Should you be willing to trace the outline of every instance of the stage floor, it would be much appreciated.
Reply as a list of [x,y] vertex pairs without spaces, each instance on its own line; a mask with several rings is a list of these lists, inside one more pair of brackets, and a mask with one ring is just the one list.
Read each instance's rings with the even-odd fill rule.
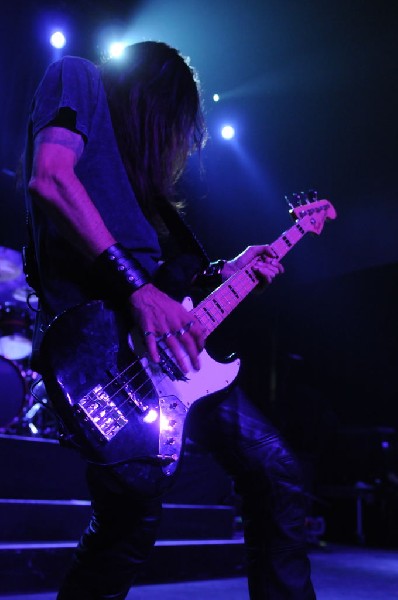
[[[386,550],[328,545],[310,552],[313,574],[313,579],[317,594],[317,600],[387,600],[398,599],[398,550]],[[128,600],[198,600],[210,599],[233,600],[248,600],[246,580],[242,578],[233,579],[198,581],[161,585],[149,585],[133,588],[128,595]],[[55,593],[32,594],[0,596],[0,600],[55,600]]]

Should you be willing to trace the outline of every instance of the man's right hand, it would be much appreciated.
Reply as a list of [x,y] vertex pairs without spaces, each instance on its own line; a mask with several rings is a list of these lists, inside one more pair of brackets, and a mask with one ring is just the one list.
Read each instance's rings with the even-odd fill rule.
[[203,350],[205,339],[205,331],[197,319],[180,304],[151,284],[146,284],[136,291],[130,296],[129,301],[134,322],[142,332],[151,359],[157,363],[161,362],[157,345],[157,341],[161,339],[168,346],[181,370],[186,374],[192,367],[196,370],[200,369],[199,353]]

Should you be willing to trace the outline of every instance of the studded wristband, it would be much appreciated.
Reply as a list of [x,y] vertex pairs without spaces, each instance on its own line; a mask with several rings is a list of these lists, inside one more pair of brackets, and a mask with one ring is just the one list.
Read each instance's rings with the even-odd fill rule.
[[116,243],[108,248],[98,256],[94,262],[93,269],[95,274],[101,281],[101,286],[105,295],[115,298],[127,298],[134,292],[151,281],[150,276],[140,264],[121,243]]

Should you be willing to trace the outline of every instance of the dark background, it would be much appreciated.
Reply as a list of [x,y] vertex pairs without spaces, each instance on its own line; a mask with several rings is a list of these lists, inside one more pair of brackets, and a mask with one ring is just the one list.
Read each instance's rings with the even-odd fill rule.
[[[247,245],[271,241],[290,225],[284,195],[314,187],[335,206],[339,219],[327,225],[320,238],[307,237],[285,260],[286,273],[265,294],[248,299],[227,322],[213,342],[215,350],[223,352],[237,351],[244,359],[242,381],[262,407],[274,415],[298,449],[318,456],[333,452],[338,434],[349,429],[353,446],[357,442],[379,448],[381,432],[398,427],[396,286],[398,252],[397,233],[397,8],[395,2],[282,0],[234,2],[225,0],[74,2],[27,1],[9,3],[0,20],[1,46],[0,245],[19,250],[25,239],[23,202],[15,191],[15,172],[23,146],[25,122],[31,96],[46,66],[56,57],[48,42],[53,24],[67,27],[69,43],[62,53],[78,54],[98,62],[112,33],[132,42],[147,39],[161,39],[179,48],[199,71],[211,137],[203,156],[204,175],[200,176],[196,158],[189,166],[181,190],[189,200],[187,216],[212,257],[232,257]],[[219,138],[219,125],[233,121],[238,135],[231,143]],[[214,91],[222,95],[219,104],[212,101]],[[375,473],[365,469],[362,477],[372,479]],[[362,468],[363,452],[354,464]],[[394,454],[390,470],[398,469]]]

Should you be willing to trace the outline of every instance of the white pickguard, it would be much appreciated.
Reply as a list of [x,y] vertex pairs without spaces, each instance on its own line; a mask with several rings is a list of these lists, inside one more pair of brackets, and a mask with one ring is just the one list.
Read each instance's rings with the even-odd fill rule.
[[[146,370],[160,398],[174,396],[178,398],[188,409],[194,402],[209,395],[219,391],[229,386],[236,379],[240,366],[240,360],[236,359],[227,363],[220,363],[214,360],[205,349],[200,354],[200,361],[201,367],[199,371],[191,370],[185,374],[185,380],[179,379],[172,380],[165,374],[161,368],[150,361],[145,357],[141,359],[142,364]],[[194,307],[191,299],[187,296],[182,304],[189,312]],[[133,344],[137,351],[137,344]],[[189,365],[189,359],[187,356],[187,361]]]
[[238,373],[241,360],[237,359],[230,363],[220,363],[211,358],[205,349],[200,355],[201,367],[199,371],[190,370],[186,375],[187,380],[176,380],[172,381],[169,377],[160,372],[152,373],[151,378],[154,385],[160,397],[169,396],[175,396],[188,408],[196,401],[200,399],[225,388],[233,382]]

